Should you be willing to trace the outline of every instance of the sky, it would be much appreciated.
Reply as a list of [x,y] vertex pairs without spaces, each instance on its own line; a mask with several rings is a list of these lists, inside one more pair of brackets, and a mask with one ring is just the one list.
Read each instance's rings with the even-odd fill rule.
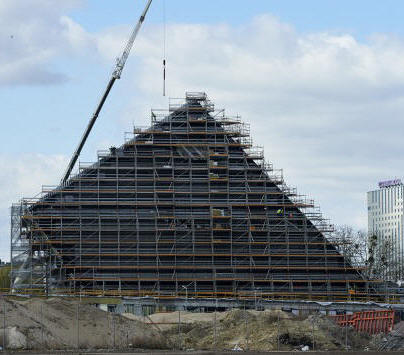
[[[150,123],[150,108],[167,108],[169,97],[184,97],[185,91],[205,91],[218,108],[225,108],[228,115],[240,115],[250,126],[254,143],[264,147],[266,160],[283,169],[286,183],[313,198],[333,224],[367,229],[366,192],[376,188],[379,180],[402,177],[404,112],[404,2],[397,0],[373,1],[323,0],[228,0],[199,2],[179,0],[154,0],[121,79],[116,84],[79,159],[84,162],[94,161],[98,150],[121,145],[127,132],[135,125],[144,126]],[[9,260],[10,206],[22,197],[33,197],[41,191],[42,185],[57,185],[111,74],[113,68],[145,3],[139,0],[1,0],[0,5],[0,109],[2,128],[0,132],[0,184],[2,191],[0,202],[0,259]],[[164,27],[166,28],[167,97],[162,97],[162,70]]]

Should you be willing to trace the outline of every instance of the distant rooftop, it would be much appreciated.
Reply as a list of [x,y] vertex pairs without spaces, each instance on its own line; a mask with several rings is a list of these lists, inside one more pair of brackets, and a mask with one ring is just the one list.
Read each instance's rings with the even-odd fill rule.
[[386,188],[399,185],[402,185],[402,183],[401,179],[392,179],[394,180],[380,181],[378,184],[380,189],[381,188]]

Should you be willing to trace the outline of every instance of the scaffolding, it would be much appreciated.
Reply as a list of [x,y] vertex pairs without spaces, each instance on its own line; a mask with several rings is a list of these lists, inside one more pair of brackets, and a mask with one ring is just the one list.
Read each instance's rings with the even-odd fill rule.
[[204,93],[187,93],[185,100],[171,100],[168,110],[151,110],[151,127],[136,127],[121,147],[99,152],[96,163],[80,163],[78,172],[63,185],[43,187],[41,195],[31,199],[23,199],[12,207],[12,292],[120,296],[151,296],[163,298],[184,296],[213,298],[222,297],[236,298],[251,297],[252,292],[268,299],[369,300],[371,288],[358,269],[348,263],[328,237],[333,228],[312,202],[284,183],[282,171],[265,162],[262,147],[253,146],[249,126],[238,117],[228,117],[223,110],[217,110]]

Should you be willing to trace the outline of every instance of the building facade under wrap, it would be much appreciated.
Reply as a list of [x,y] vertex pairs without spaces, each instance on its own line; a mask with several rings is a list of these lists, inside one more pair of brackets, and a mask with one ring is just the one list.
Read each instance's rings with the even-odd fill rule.
[[329,300],[364,299],[368,294],[368,286],[357,269],[349,264],[327,236],[331,228],[311,202],[286,186],[281,173],[265,162],[262,149],[253,146],[248,126],[237,117],[227,117],[223,110],[216,110],[204,93],[187,93],[185,101],[172,100],[168,111],[152,111],[150,128],[134,128],[134,135],[127,138],[122,146],[98,153],[98,162],[80,165],[78,173],[62,186],[44,188],[36,199],[24,199],[12,206],[12,287],[14,292],[31,293],[38,292],[95,295],[177,297],[186,294],[190,297],[237,298],[253,294],[268,298],[305,298]]

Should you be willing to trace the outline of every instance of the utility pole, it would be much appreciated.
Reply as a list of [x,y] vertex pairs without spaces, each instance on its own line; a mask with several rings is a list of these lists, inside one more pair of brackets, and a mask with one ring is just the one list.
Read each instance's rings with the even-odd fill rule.
[[214,350],[217,350],[217,328],[216,330],[217,322],[217,309],[218,305],[217,296],[216,294],[215,303],[214,321]]
[[314,325],[314,320],[313,318],[312,325],[312,350],[315,351],[315,335],[314,330],[315,332]]
[[188,295],[187,286],[182,286],[182,288],[184,288],[186,292],[186,296],[185,307],[185,311],[189,310],[188,309]]
[[116,337],[115,322],[115,316],[114,318],[115,314],[114,313],[110,314],[112,315],[113,333],[113,347],[114,351],[116,347]]
[[244,309],[245,325],[245,333],[246,345],[246,349],[244,350],[248,351],[248,346],[249,348],[248,344],[249,340],[248,331],[248,323],[246,307],[246,301],[244,298]]
[[348,319],[346,311],[345,312],[345,350],[348,351],[348,325],[347,327],[348,323]]
[[254,289],[254,309],[257,310],[257,296],[256,289]]
[[78,303],[77,302],[76,314],[76,318],[77,334],[77,349],[80,349],[80,337],[79,320],[79,310],[80,312],[79,308],[80,304]]
[[280,340],[279,336],[280,320],[280,312],[278,309],[277,322],[277,349],[279,352],[280,348]]
[[40,306],[41,318],[41,344],[44,348],[44,332],[43,315],[43,306],[42,301]]
[[181,330],[181,311],[179,307],[178,314],[178,348],[180,351],[182,347]]
[[5,296],[3,296],[3,351],[6,351],[6,303]]

